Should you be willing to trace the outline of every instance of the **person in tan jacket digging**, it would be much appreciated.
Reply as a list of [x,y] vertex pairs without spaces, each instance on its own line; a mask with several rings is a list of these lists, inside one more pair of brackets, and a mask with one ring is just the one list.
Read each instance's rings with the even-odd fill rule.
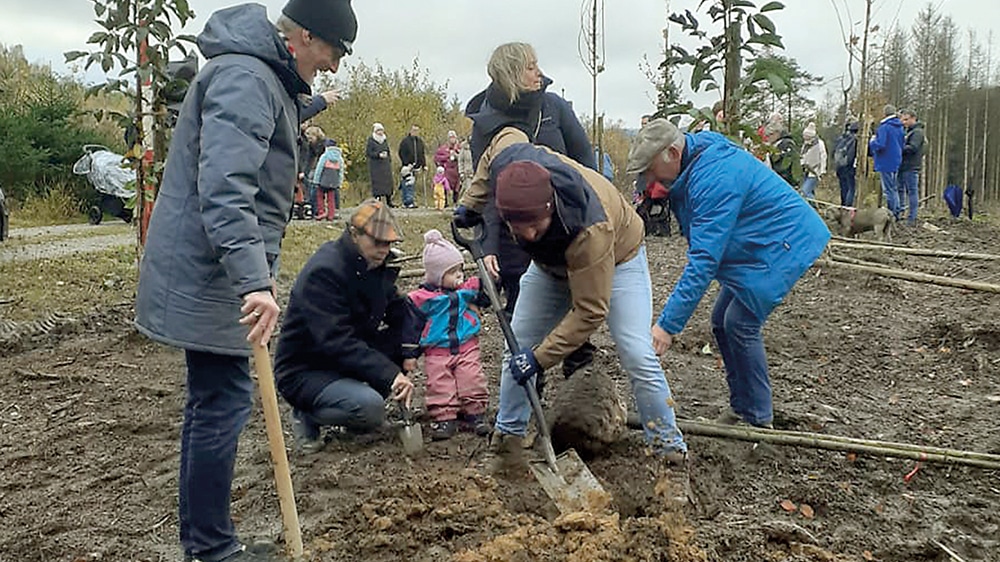
[[652,322],[651,282],[643,239],[643,221],[616,188],[597,172],[551,150],[530,144],[525,133],[508,127],[495,136],[478,163],[476,175],[455,211],[455,225],[463,229],[476,225],[490,197],[519,244],[533,259],[521,281],[520,294],[513,313],[512,328],[522,350],[505,351],[494,440],[500,453],[514,451],[526,432],[531,410],[523,385],[559,362],[607,321],[624,370],[628,373],[648,445],[671,464],[685,461],[687,447],[676,423],[672,395],[652,344],[649,328]]

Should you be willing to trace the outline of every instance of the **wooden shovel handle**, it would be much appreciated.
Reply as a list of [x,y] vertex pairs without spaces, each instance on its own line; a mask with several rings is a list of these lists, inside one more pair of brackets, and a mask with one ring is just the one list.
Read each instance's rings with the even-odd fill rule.
[[290,469],[281,426],[271,359],[267,347],[255,343],[253,350],[270,452],[274,466],[275,480],[285,532],[285,540],[287,547],[287,553],[293,560],[303,557],[303,544],[290,473]]

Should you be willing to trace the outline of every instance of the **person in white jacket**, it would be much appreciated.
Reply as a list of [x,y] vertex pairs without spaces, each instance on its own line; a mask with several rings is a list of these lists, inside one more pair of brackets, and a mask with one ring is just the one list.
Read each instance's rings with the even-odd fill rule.
[[815,189],[820,177],[826,172],[827,162],[827,153],[824,141],[818,137],[815,123],[811,121],[803,131],[803,144],[801,156],[801,163],[803,171],[803,180],[801,186],[801,192],[804,198],[810,200],[815,198]]

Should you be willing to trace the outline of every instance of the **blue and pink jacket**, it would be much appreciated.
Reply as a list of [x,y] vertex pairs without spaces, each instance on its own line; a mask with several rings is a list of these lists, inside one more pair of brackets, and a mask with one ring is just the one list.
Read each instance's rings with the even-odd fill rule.
[[480,280],[476,277],[472,277],[455,290],[434,287],[424,284],[407,295],[415,309],[419,311],[423,324],[419,342],[420,348],[426,351],[436,348],[455,354],[459,353],[459,348],[477,336],[482,328],[478,313],[470,306],[484,306],[483,297],[480,291]]

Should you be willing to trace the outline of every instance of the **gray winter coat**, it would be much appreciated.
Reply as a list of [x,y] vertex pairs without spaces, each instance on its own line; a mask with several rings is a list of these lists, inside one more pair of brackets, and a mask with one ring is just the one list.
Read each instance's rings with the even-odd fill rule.
[[190,86],[178,118],[159,195],[152,214],[139,279],[136,306],[137,329],[157,341],[185,349],[248,357],[247,328],[238,323],[243,294],[269,288],[277,263],[281,240],[289,217],[297,170],[298,96],[311,90],[294,69],[294,61],[261,5],[246,4],[214,12],[197,42],[208,61]]

